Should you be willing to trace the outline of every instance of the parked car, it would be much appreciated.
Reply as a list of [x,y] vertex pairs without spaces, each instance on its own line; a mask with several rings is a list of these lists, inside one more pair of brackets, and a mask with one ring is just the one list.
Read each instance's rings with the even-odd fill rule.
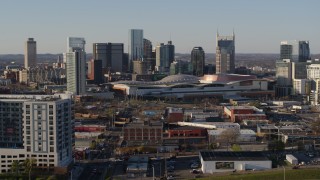
[[194,164],[191,164],[190,168],[191,166],[191,170],[192,169],[198,168],[199,166],[200,165],[196,163],[192,163]]
[[175,179],[174,176],[171,175],[167,177],[167,180],[174,180]]
[[190,173],[195,174],[199,174],[201,172],[199,170],[195,169],[194,169],[190,171]]

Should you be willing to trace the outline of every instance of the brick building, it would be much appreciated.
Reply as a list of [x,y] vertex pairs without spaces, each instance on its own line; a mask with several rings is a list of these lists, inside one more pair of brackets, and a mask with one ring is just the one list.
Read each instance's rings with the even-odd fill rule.
[[143,122],[133,122],[129,124],[123,128],[124,136],[124,140],[128,141],[129,142],[138,142],[153,143],[157,144],[162,142],[163,132],[163,124],[154,122],[145,121]]
[[266,120],[266,116],[262,109],[261,110],[253,106],[225,106],[224,109],[224,113],[229,119],[230,117],[231,122],[235,122],[239,123],[243,121],[244,120]]

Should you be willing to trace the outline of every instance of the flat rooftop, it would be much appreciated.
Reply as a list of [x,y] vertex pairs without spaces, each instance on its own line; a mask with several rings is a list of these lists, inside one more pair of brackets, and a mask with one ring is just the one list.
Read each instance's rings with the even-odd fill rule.
[[251,151],[235,152],[227,152],[209,151],[200,151],[200,155],[203,159],[205,161],[267,161],[268,159],[260,152]]

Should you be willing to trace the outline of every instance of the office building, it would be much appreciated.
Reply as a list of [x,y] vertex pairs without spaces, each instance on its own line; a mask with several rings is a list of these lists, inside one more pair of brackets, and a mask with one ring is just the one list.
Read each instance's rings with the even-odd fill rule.
[[218,32],[217,34],[216,39],[216,74],[227,73],[234,73],[235,67],[235,37],[234,32],[232,36],[219,36]]
[[103,73],[102,66],[102,60],[91,59],[88,63],[88,79],[92,81],[91,82],[95,84],[99,84],[103,83],[103,75],[102,71]]
[[66,61],[67,70],[66,68],[67,78],[67,91],[71,92],[77,95],[83,94],[85,93],[86,81],[86,70],[85,72],[86,64],[86,57],[85,46],[85,42],[84,38],[70,37],[68,39],[68,48],[67,46],[68,51],[64,54]]
[[310,60],[310,54],[309,41],[300,41],[295,40],[291,41],[282,41],[280,47],[280,59],[290,59],[294,62],[305,62],[308,60]]
[[204,74],[205,58],[205,53],[202,47],[194,47],[191,53],[191,58],[192,70],[192,74],[196,76],[203,76]]
[[129,37],[128,52],[129,56],[128,69],[130,72],[132,69],[132,61],[135,60],[142,59],[144,54],[143,49],[144,51],[143,40],[143,30],[141,29],[130,29],[129,32]]
[[175,55],[175,48],[173,44],[172,45],[172,41],[168,41],[168,44],[161,43],[157,46],[156,47],[156,68],[159,72],[163,73],[164,72],[169,72],[170,70],[170,64],[174,61]]
[[37,54],[36,45],[36,41],[34,41],[34,38],[28,38],[28,39],[25,43],[25,47],[24,62],[24,66],[26,69],[30,67],[34,67],[37,66]]
[[134,74],[143,75],[150,74],[149,72],[151,71],[150,62],[148,61],[134,60],[133,63],[133,72]]
[[124,47],[123,43],[94,43],[93,46],[93,58],[97,60],[101,60],[102,62],[102,67],[104,72],[107,73],[108,71],[117,72],[122,72],[123,70],[123,59]]
[[109,61],[108,63],[107,58],[107,51],[108,47],[107,49],[108,44],[106,43],[93,43],[93,59],[97,60],[101,60],[102,64],[102,68],[106,69],[107,67],[111,67],[111,62]]
[[144,49],[143,53],[144,51],[143,57],[144,59],[148,59],[152,58],[152,43],[151,41],[147,39],[143,39],[143,45]]
[[72,146],[74,142],[73,127],[74,125],[72,96],[69,94],[57,94],[53,95],[0,95],[0,132],[0,150],[1,154],[0,159],[1,164],[0,169],[0,173],[11,172],[11,165],[14,160],[21,162],[29,158],[32,158],[36,160],[36,166],[39,168],[48,169],[52,170],[56,168],[62,168],[67,169],[68,165],[72,162]]
[[276,96],[280,97],[287,96],[292,94],[292,65],[291,60],[287,59],[283,60],[277,60],[276,63],[276,74],[277,84],[275,88]]
[[192,64],[188,62],[180,60],[175,60],[177,61],[173,61],[170,65],[170,75],[181,74],[191,74],[192,68]]

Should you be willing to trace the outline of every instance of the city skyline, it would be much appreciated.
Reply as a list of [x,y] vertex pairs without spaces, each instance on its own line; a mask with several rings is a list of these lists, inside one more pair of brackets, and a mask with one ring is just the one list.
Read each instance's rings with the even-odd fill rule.
[[[3,26],[1,30],[0,41],[5,43],[0,44],[0,54],[23,54],[24,42],[26,38],[35,38],[37,42],[37,50],[38,54],[47,53],[61,53],[65,51],[65,38],[70,37],[83,37],[87,40],[86,47],[88,53],[92,53],[92,44],[101,42],[124,43],[124,51],[128,53],[128,29],[143,29],[144,38],[148,39],[155,45],[171,40],[175,43],[177,53],[189,53],[196,46],[201,46],[209,53],[215,53],[215,36],[216,32],[226,35],[232,35],[233,28],[237,36],[236,53],[279,53],[280,42],[284,40],[305,40],[310,42],[310,50],[311,54],[320,53],[320,37],[317,32],[320,27],[316,22],[319,15],[317,8],[320,2],[313,0],[307,2],[286,0],[282,1],[274,1],[256,2],[247,0],[239,1],[230,1],[224,2],[204,0],[200,3],[192,1],[171,1],[167,0],[159,2],[155,1],[132,1],[124,0],[115,2],[95,1],[77,1],[77,3],[60,1],[44,2],[39,0],[29,1],[11,1],[5,0],[0,3],[0,15],[4,17],[0,21]],[[305,11],[300,11],[302,6]],[[76,13],[78,18],[74,17]]]

